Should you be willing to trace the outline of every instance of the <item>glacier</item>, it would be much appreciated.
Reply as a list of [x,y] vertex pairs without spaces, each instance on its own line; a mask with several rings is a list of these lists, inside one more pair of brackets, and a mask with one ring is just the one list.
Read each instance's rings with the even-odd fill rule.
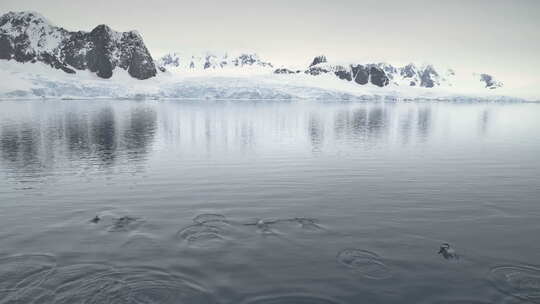
[[0,99],[41,99],[46,98],[69,99],[121,98],[130,99],[187,99],[210,100],[287,100],[306,99],[348,101],[406,101],[421,100],[444,101],[536,101],[540,100],[537,96],[522,94],[522,91],[503,88],[496,90],[486,90],[479,85],[475,88],[466,88],[454,86],[441,86],[433,88],[402,86],[391,84],[382,88],[372,84],[360,85],[345,81],[328,74],[314,76],[307,74],[273,74],[271,68],[249,72],[244,69],[232,70],[180,72],[171,71],[161,72],[155,77],[144,80],[135,79],[120,67],[115,69],[111,78],[104,79],[89,71],[80,71],[76,74],[68,74],[42,63],[24,63],[0,60]]

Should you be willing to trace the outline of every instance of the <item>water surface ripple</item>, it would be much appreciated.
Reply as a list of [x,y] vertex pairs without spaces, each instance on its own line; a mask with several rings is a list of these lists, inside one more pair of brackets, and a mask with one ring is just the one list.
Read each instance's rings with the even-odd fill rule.
[[234,101],[22,100],[0,102],[0,304],[137,303],[203,303],[207,304],[276,303],[354,304],[359,303],[539,303],[540,163],[540,104],[421,102],[336,102],[332,101],[244,102]]

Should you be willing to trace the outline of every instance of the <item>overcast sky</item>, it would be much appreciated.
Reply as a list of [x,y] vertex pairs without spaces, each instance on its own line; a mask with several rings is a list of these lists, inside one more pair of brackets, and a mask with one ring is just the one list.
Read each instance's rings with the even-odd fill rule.
[[71,30],[90,30],[102,22],[120,31],[135,29],[141,33],[148,47],[154,56],[173,50],[253,50],[279,64],[298,63],[305,64],[315,55],[323,53],[332,58],[398,62],[432,62],[458,68],[504,75],[510,81],[538,82],[540,75],[540,0],[456,0],[448,1],[424,0],[388,1],[366,0],[277,0],[267,1],[245,0],[188,1],[140,0],[0,0],[0,14],[12,10],[33,10],[39,12],[56,24]]

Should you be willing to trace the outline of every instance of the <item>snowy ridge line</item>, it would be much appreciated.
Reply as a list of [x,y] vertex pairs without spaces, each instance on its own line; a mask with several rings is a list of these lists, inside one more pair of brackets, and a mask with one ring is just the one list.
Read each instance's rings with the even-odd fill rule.
[[0,16],[0,77],[7,80],[0,83],[0,99],[66,98],[135,98],[215,100],[281,100],[304,99],[329,100],[437,100],[540,101],[540,85],[513,89],[489,74],[463,72],[449,68],[443,68],[429,64],[409,64],[398,66],[382,62],[378,63],[331,61],[324,55],[315,56],[304,68],[294,69],[279,67],[251,52],[201,52],[197,53],[177,52],[168,54],[154,61],[137,31],[117,32],[106,25],[99,25],[90,32],[71,32],[54,25],[36,12],[10,12]]
[[110,79],[103,79],[88,71],[75,74],[66,74],[59,70],[51,69],[43,63],[23,64],[11,61],[0,61],[0,77],[11,81],[0,83],[0,99],[40,99],[44,98],[67,99],[93,99],[97,98],[116,99],[156,99],[207,100],[325,100],[348,101],[416,101],[428,100],[441,101],[533,101],[530,99],[514,98],[509,95],[497,94],[490,90],[491,95],[465,94],[435,88],[405,87],[382,88],[369,84],[360,86],[339,79],[330,75],[315,77],[306,74],[300,75],[282,75],[276,74],[252,76],[188,77],[162,73],[156,77],[142,81],[132,78],[124,69],[115,69],[115,76]]
[[[441,92],[435,95],[433,90],[417,88],[417,90],[429,91],[431,95],[425,95],[395,91],[391,92],[371,85],[361,87],[329,77],[321,77],[327,79],[326,87],[317,87],[311,84],[291,81],[284,83],[281,75],[275,75],[255,77],[239,77],[235,78],[225,77],[201,78],[202,77],[180,78],[164,75],[142,82],[132,78],[124,70],[116,71],[117,77],[107,80],[101,79],[90,73],[76,75],[66,74],[57,70],[52,70],[43,64],[21,64],[10,62],[0,63],[0,77],[8,77],[14,81],[6,88],[5,83],[0,85],[0,99],[4,100],[47,99],[89,99],[184,100],[271,100],[275,101],[282,100],[288,101],[301,100],[366,101],[396,102],[405,101],[491,101],[514,102],[526,100],[496,95],[488,97],[447,94]],[[14,65],[20,70],[16,73],[10,72],[3,67],[7,64]],[[321,84],[318,80],[304,74],[305,79]],[[36,73],[36,68],[41,66],[42,72]],[[21,71],[21,66],[31,71]],[[372,91],[358,90],[369,88]],[[337,84],[343,85],[336,88]],[[12,86],[17,84],[16,89]]]
[[108,26],[103,24],[97,26],[90,32],[80,31],[72,32],[51,24],[48,20],[37,12],[10,12],[0,16],[0,59],[22,63],[32,63],[41,62],[47,64],[52,68],[61,70],[66,73],[73,74],[88,70],[103,78],[112,78],[112,71],[117,68],[121,68],[127,71],[131,77],[139,79],[147,79],[155,76],[157,72],[152,58],[143,41],[141,36],[137,31],[119,32],[113,30]]
[[167,54],[156,60],[156,64],[161,72],[169,72],[178,74],[183,73],[187,73],[202,72],[206,73],[211,72],[237,72],[242,71],[254,73],[270,73],[274,70],[272,63],[261,60],[256,53],[250,52],[216,52],[204,51],[206,52],[190,54],[183,52],[176,52]]

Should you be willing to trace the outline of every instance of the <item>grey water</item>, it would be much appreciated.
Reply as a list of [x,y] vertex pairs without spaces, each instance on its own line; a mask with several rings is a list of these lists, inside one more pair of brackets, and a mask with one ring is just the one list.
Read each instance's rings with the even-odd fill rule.
[[0,304],[9,303],[318,303],[540,303],[540,104],[458,103],[345,103],[312,101],[292,102],[198,102],[99,100],[75,101],[5,101],[0,103]]

